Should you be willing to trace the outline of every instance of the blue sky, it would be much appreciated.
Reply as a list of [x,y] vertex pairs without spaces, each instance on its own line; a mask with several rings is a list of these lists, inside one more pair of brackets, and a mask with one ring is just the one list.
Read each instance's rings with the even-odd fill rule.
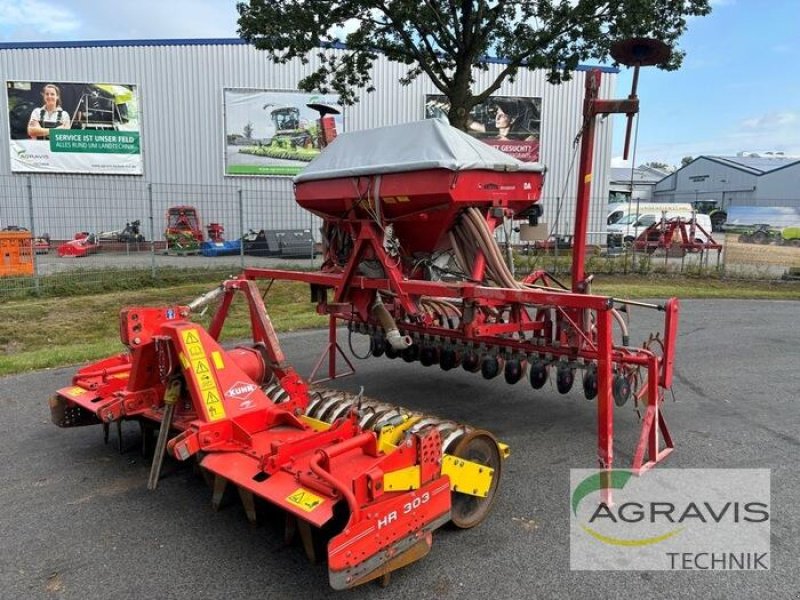
[[[638,94],[642,102],[635,164],[655,161],[678,165],[682,157],[704,154],[733,155],[740,151],[776,150],[800,156],[800,70],[795,62],[800,56],[800,0],[712,0],[714,9],[709,17],[692,19],[680,45],[687,53],[683,68],[675,72],[663,72],[652,68],[642,69]],[[236,37],[236,13],[234,0],[140,0],[133,2],[86,0],[0,0],[0,41]],[[620,165],[625,118],[615,117],[614,165]],[[618,78],[617,97],[625,97],[630,90],[631,74],[625,69]]]

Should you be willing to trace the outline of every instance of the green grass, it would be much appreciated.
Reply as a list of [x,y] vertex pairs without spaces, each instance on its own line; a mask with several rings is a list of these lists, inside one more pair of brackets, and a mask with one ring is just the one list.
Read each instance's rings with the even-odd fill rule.
[[[162,279],[156,288],[150,279],[137,280],[138,287],[126,284],[124,289],[86,294],[82,293],[82,286],[72,286],[68,291],[71,295],[60,297],[26,297],[0,302],[0,376],[32,370],[84,363],[125,350],[119,341],[118,322],[120,309],[126,306],[158,306],[187,303],[215,286],[222,279],[212,272],[205,272],[201,275],[194,274],[195,283],[175,283]],[[676,296],[680,298],[800,300],[800,282],[772,282],[728,281],[708,276],[692,278],[661,275],[639,276],[621,276],[599,275],[594,280],[592,293],[627,299],[656,299]],[[306,283],[275,282],[266,297],[267,308],[274,325],[279,332],[324,326],[328,321],[317,314],[309,300],[309,291]],[[222,340],[247,339],[251,333],[243,300],[234,304],[222,336]],[[196,321],[208,326],[210,312]]]

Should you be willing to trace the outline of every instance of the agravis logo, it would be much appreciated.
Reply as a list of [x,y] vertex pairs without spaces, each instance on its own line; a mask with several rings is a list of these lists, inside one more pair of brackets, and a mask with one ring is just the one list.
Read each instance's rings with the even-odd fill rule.
[[[573,513],[577,518],[577,510],[581,500],[597,492],[613,489],[623,489],[633,476],[632,472],[623,470],[612,470],[607,472],[596,473],[585,478],[573,491],[571,503]],[[580,524],[581,528],[588,534],[599,541],[609,545],[622,546],[644,546],[658,543],[667,540],[680,532],[682,527],[675,528],[663,534],[649,537],[630,539],[621,538],[603,534],[587,524]],[[610,519],[614,522],[618,521],[608,504],[601,502],[588,520],[591,525],[598,519]],[[622,508],[620,508],[620,520],[627,522],[627,518],[622,515]],[[641,505],[637,504],[638,508],[642,509]]]
[[638,477],[628,470],[591,471],[573,469],[571,477],[570,511],[571,531],[571,566],[575,569],[629,569],[640,570],[663,569],[760,570],[769,568],[770,488],[769,470],[699,469],[662,469]]

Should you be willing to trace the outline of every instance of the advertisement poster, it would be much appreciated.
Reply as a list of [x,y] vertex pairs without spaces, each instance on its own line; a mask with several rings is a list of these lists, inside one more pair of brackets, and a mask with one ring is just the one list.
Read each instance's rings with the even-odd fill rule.
[[[500,96],[493,96],[484,102],[475,106],[471,111],[468,131],[471,135],[511,156],[525,162],[539,162],[541,98]],[[450,106],[448,99],[442,95],[427,95],[425,101],[425,118],[446,117]]]
[[9,110],[10,154],[12,172],[45,173],[125,174],[142,175],[142,162],[136,85],[99,83],[69,83],[53,81],[8,81],[7,96]]
[[312,94],[301,92],[245,89],[223,89],[225,141],[225,175],[274,176],[295,176],[339,133],[344,132],[344,123],[337,96]]

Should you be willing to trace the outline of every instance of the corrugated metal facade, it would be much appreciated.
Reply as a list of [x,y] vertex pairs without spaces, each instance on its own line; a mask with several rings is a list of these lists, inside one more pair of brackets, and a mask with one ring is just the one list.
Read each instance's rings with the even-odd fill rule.
[[724,206],[798,206],[798,182],[800,178],[800,161],[789,159],[763,159],[762,164],[754,163],[757,168],[748,168],[745,158],[743,164],[738,166],[735,162],[739,157],[707,157],[701,156],[657,184],[654,193],[654,200],[675,202],[690,202],[696,200],[717,200],[722,202]]
[[[291,181],[286,178],[225,177],[223,173],[224,144],[222,92],[224,88],[258,88],[296,91],[297,83],[315,64],[303,66],[298,59],[285,65],[273,65],[262,52],[237,40],[176,40],[130,43],[116,42],[93,46],[89,43],[0,45],[0,70],[7,81],[43,80],[129,83],[138,85],[144,174],[142,180],[156,183],[222,186],[247,192],[291,195]],[[562,232],[572,228],[578,154],[572,143],[580,129],[584,78],[581,72],[571,81],[558,86],[547,84],[544,71],[522,71],[514,83],[506,83],[496,92],[500,95],[542,97],[541,140],[541,161],[548,169],[543,197],[547,222],[554,222],[557,198],[564,198],[559,228]],[[422,119],[425,94],[439,93],[424,75],[407,87],[397,83],[406,70],[402,65],[380,58],[373,69],[376,92],[363,95],[360,103],[346,109],[344,116],[347,131]],[[608,189],[611,141],[611,119],[598,120],[591,231],[601,231]],[[493,63],[486,72],[479,72],[477,88],[484,88],[505,65]],[[606,68],[600,97],[613,97],[616,73]],[[10,175],[8,144],[0,144],[0,175]],[[114,187],[115,181],[130,180],[132,176],[97,176],[99,186]],[[48,186],[57,186],[59,178],[66,180],[73,176],[47,174]],[[5,94],[0,95],[0,110],[7,114],[7,99]],[[2,135],[8,140],[8,123],[3,119]]]

